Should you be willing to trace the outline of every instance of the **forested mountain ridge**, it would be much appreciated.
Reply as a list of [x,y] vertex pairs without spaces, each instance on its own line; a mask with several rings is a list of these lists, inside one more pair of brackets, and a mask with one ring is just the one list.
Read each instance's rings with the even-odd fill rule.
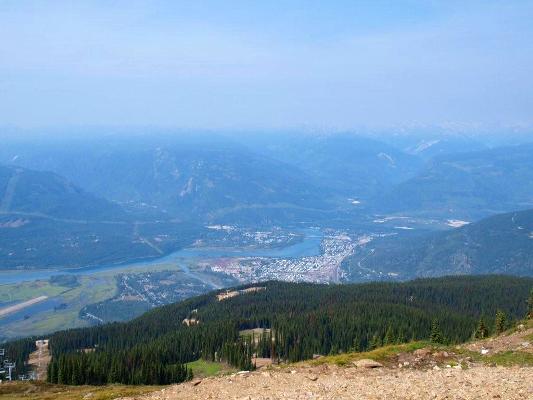
[[464,226],[447,231],[422,235],[416,232],[406,233],[401,237],[390,236],[377,239],[362,247],[358,253],[346,259],[343,266],[353,280],[361,279],[353,272],[363,269],[372,269],[381,271],[384,276],[393,276],[397,279],[409,279],[415,277],[434,276],[454,274],[481,274],[492,273],[533,276],[533,209],[496,215]]
[[414,214],[451,215],[460,218],[478,218],[509,211],[533,207],[533,143],[516,146],[499,147],[492,149],[443,155],[432,159],[418,175],[398,185],[385,196],[381,203],[385,209]]
[[422,167],[422,160],[414,155],[408,154],[393,146],[373,138],[358,135],[337,133],[328,135],[284,135],[283,137],[251,136],[242,141],[253,150],[298,167],[326,187],[347,197],[360,201],[365,205],[369,199],[384,191],[390,190],[393,186],[415,176]]
[[[138,220],[139,216],[124,210],[120,205],[98,197],[81,189],[66,179],[54,173],[29,170],[24,168],[0,165],[0,269],[76,268],[108,263],[117,263],[126,260],[147,258],[160,256],[191,242],[199,235],[199,228],[193,224],[142,219]],[[160,238],[157,248],[148,244],[156,238]]]
[[[524,317],[526,310],[526,300],[533,283],[533,279],[496,276],[453,277],[398,283],[379,283],[336,286],[269,282],[259,285],[260,289],[219,301],[215,292],[153,310],[128,323],[117,323],[89,328],[59,332],[51,336],[50,343],[56,370],[68,365],[85,365],[85,376],[78,383],[134,382],[157,383],[158,379],[147,376],[141,371],[160,365],[164,367],[181,364],[201,358],[209,360],[224,360],[241,368],[251,368],[251,353],[255,352],[263,356],[281,360],[294,361],[311,358],[313,354],[334,354],[341,351],[370,349],[388,342],[403,342],[415,339],[428,339],[434,319],[438,320],[444,339],[451,344],[469,339],[481,315],[489,322],[498,310],[503,310],[511,319]],[[269,328],[256,345],[239,335],[240,331],[252,328]],[[112,364],[115,370],[131,371],[130,375],[108,375]],[[185,318],[200,321],[192,325],[182,323]],[[96,349],[88,353],[75,353],[81,349]],[[56,371],[51,374],[58,380]]]
[[128,216],[120,206],[86,192],[73,184],[66,179],[54,173],[30,170],[18,167],[0,165],[0,213],[5,214],[26,214],[47,217],[62,220],[107,221],[127,220]]
[[211,219],[222,214],[238,212],[242,208],[251,208],[260,214],[262,208],[294,209],[300,207],[307,209],[330,207],[328,197],[314,179],[295,166],[252,152],[247,148],[226,138],[221,138],[215,135],[179,136],[153,134],[133,136],[127,140],[119,136],[102,137],[100,142],[88,140],[74,141],[68,151],[53,144],[44,145],[36,149],[14,143],[0,152],[0,158],[10,160],[13,164],[54,171],[67,177],[87,190],[104,198],[128,205],[161,212],[171,217]]

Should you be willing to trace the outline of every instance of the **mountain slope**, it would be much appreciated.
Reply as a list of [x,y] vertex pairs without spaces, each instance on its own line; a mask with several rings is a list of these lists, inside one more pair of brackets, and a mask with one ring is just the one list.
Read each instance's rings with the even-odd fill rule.
[[78,185],[102,197],[138,209],[160,211],[174,217],[212,219],[221,218],[228,214],[237,220],[241,211],[245,213],[252,208],[257,215],[256,221],[261,221],[261,210],[275,210],[280,214],[285,210],[310,210],[328,208],[335,195],[322,189],[312,177],[294,166],[255,153],[246,148],[227,139],[211,135],[174,135],[154,134],[150,135],[133,135],[127,138],[119,136],[99,137],[98,142],[87,139],[72,140],[67,147],[62,143],[48,143],[30,147],[19,143],[9,143],[0,153],[1,159],[20,165],[43,170],[50,170],[64,175]]
[[459,274],[479,274],[496,273],[533,276],[533,209],[497,215],[453,230],[426,235],[407,233],[400,237],[390,236],[375,240],[366,245],[359,253],[345,260],[343,267],[348,271],[352,280],[364,280],[367,270],[380,271],[383,277],[406,279],[414,277]]
[[360,200],[365,200],[409,178],[413,177],[422,165],[421,160],[414,156],[401,151],[390,145],[374,139],[350,134],[312,135],[283,135],[285,136],[266,135],[247,138],[245,143],[252,148],[269,156],[297,166],[320,181],[323,185],[341,193],[345,196]]
[[[120,206],[86,192],[54,173],[34,171],[16,167],[0,166],[0,269],[70,268],[161,256],[192,242],[200,230],[196,226],[176,222],[138,221]],[[157,237],[157,247],[151,245]]]
[[[526,302],[533,280],[526,278],[484,276],[480,277],[453,277],[398,283],[379,283],[352,285],[321,285],[268,282],[255,286],[248,285],[229,292],[215,292],[153,310],[130,322],[64,331],[52,335],[49,342],[53,357],[51,370],[52,382],[82,384],[121,382],[126,383],[159,383],[158,368],[199,359],[225,361],[241,369],[252,369],[251,354],[255,352],[264,357],[292,362],[312,358],[314,354],[333,354],[350,350],[365,350],[388,342],[392,343],[429,338],[435,318],[439,321],[443,336],[451,343],[465,341],[470,337],[481,315],[492,316],[500,308],[512,319],[524,317],[526,310]],[[82,364],[86,366],[84,379],[75,374],[57,373],[63,369]],[[242,331],[261,327],[258,340],[252,340]],[[96,349],[91,352],[74,352],[80,349]]]
[[33,214],[52,218],[95,221],[102,220],[115,220],[126,219],[127,215],[121,207],[108,201],[102,199],[88,193],[75,186],[62,177],[53,173],[36,171],[15,167],[0,165],[0,213],[5,214]]
[[418,214],[444,215],[457,218],[477,218],[513,210],[529,208],[533,206],[533,143],[518,146],[504,147],[482,151],[456,154],[439,157],[430,162],[419,175],[400,184],[385,197],[382,203],[390,211]]

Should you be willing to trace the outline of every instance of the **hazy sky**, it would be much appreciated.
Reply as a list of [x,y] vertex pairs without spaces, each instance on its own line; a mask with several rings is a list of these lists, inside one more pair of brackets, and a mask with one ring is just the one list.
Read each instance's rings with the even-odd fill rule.
[[153,125],[204,128],[280,128],[287,127],[350,128],[362,126],[376,127],[404,125],[533,126],[533,1],[430,1],[355,1],[198,1],[46,1],[0,0],[0,125],[31,126],[94,125]]

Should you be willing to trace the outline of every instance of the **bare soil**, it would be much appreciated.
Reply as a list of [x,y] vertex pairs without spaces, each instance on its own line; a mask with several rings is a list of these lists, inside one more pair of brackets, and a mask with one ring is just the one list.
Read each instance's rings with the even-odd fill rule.
[[203,399],[496,399],[533,399],[533,368],[476,367],[465,370],[457,369],[426,370],[377,368],[371,369],[351,367],[347,368],[326,365],[318,367],[292,369],[282,369],[207,379],[170,387],[138,398],[145,400]]

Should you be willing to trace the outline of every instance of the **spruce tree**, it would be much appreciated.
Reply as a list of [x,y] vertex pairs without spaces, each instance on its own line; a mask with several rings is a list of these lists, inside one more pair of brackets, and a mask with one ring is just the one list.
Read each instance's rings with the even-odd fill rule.
[[383,342],[384,345],[388,345],[393,344],[395,340],[394,337],[394,333],[391,325],[389,325],[386,332]]
[[406,339],[403,331],[401,329],[398,334],[398,336],[396,340],[396,343],[401,344],[406,342]]
[[444,338],[442,332],[441,332],[439,323],[437,319],[435,318],[432,323],[430,337],[430,341],[433,343],[439,344],[443,344],[444,342]]
[[496,332],[498,335],[504,332],[506,324],[506,316],[504,312],[500,310],[498,310],[496,314],[495,321],[495,328]]
[[528,319],[532,319],[533,317],[533,289],[531,289],[531,290],[529,293],[529,297],[527,300],[527,317]]
[[484,322],[483,317],[481,317],[478,323],[477,330],[476,328],[475,334],[475,338],[479,339],[483,339],[487,337],[489,333],[487,328]]
[[373,350],[382,346],[382,342],[381,338],[378,334],[374,334],[372,338],[369,343],[369,350]]

